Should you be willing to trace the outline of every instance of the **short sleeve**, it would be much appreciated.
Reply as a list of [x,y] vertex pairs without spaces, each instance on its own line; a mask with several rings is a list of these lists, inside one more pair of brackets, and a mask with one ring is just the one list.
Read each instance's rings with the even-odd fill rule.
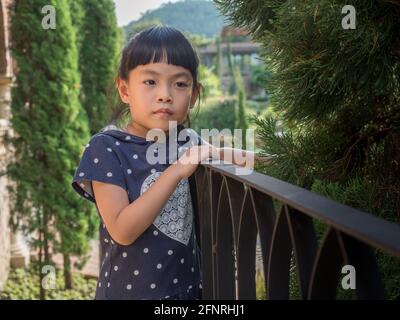
[[119,186],[125,190],[127,190],[127,185],[120,161],[114,149],[112,141],[108,140],[109,137],[102,135],[97,135],[92,137],[92,138],[86,146],[77,169],[73,178],[72,186],[76,192],[86,199],[95,203],[91,180],[94,180]]

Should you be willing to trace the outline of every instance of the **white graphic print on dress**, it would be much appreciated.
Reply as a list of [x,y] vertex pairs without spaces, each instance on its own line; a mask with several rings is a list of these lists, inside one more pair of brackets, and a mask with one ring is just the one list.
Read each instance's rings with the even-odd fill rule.
[[[186,245],[188,244],[192,229],[193,214],[188,180],[184,179],[179,182],[174,192],[160,213],[153,223],[153,225],[159,229],[163,233],[169,237]],[[154,172],[147,177],[142,184],[140,193],[141,195],[158,179],[162,172]]]

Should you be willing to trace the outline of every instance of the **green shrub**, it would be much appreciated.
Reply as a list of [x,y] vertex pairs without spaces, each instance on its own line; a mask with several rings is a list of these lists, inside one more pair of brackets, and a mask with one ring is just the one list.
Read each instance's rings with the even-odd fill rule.
[[210,68],[208,68],[204,65],[201,64],[199,67],[199,81],[201,84],[203,88],[202,94],[203,94],[202,98],[213,97],[219,96],[222,94],[221,91],[221,87],[220,80],[216,74],[215,73],[214,67]]
[[226,97],[221,99],[217,98],[209,98],[206,103],[202,105],[200,111],[195,118],[192,119],[192,128],[200,134],[200,129],[210,129],[215,128],[221,130],[226,128],[232,130],[232,134],[235,127],[236,117],[236,102],[235,98]]
[[[310,190],[339,202],[367,212],[374,212],[379,216],[394,223],[400,223],[398,218],[391,215],[390,208],[380,207],[378,208],[376,204],[379,196],[376,191],[377,187],[374,183],[363,180],[357,176],[348,180],[347,184],[342,184],[331,182],[327,182],[319,180],[315,180]],[[375,249],[375,254],[378,266],[381,271],[383,283],[384,282],[386,299],[395,300],[399,299],[400,295],[400,261],[394,257]],[[339,283],[338,294],[338,299],[351,299],[352,295],[348,291],[341,289]]]
[[[35,261],[27,268],[22,268],[12,269],[2,292],[0,292],[0,300],[38,300],[40,291],[39,288],[39,266]],[[86,279],[81,274],[75,273],[72,274],[74,289],[70,290],[64,290],[64,280],[62,270],[56,269],[56,289],[50,289],[46,291],[46,298],[49,300],[90,300],[94,298],[97,281],[94,279]]]
[[266,290],[264,283],[265,283],[263,273],[256,273],[256,299],[259,300],[265,300],[267,299],[267,295]]

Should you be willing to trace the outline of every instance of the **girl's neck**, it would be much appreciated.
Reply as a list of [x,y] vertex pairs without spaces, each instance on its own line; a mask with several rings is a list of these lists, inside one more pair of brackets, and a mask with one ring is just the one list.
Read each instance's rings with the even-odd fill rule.
[[[124,130],[124,131],[136,136],[142,137],[142,138],[146,139],[147,134],[150,129],[147,128],[134,123],[135,124],[129,123],[127,127]],[[170,133],[168,131],[164,133],[167,135]]]

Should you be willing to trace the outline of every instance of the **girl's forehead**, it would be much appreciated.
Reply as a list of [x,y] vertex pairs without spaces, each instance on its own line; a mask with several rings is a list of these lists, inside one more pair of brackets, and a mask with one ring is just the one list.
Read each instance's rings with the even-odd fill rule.
[[177,77],[186,77],[190,79],[192,78],[191,72],[187,69],[181,66],[174,65],[161,62],[151,63],[144,65],[138,65],[135,69],[131,70],[131,74],[140,75],[145,75],[162,76],[174,78]]

